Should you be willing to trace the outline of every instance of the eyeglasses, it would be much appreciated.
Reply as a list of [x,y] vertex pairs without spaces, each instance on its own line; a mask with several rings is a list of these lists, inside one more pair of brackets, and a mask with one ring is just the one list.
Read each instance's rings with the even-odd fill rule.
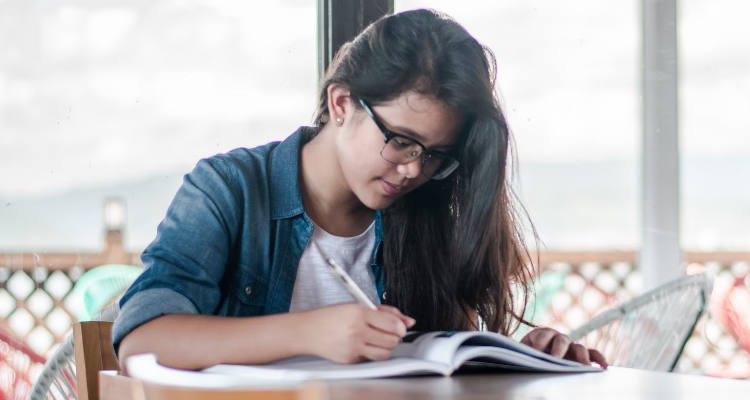
[[421,156],[421,172],[423,176],[436,180],[440,180],[449,176],[459,165],[459,161],[447,153],[433,150],[427,150],[425,146],[415,139],[395,133],[387,129],[368,104],[363,99],[359,99],[359,102],[367,113],[375,123],[379,129],[385,136],[385,143],[380,153],[383,159],[394,164],[403,164],[411,162]]

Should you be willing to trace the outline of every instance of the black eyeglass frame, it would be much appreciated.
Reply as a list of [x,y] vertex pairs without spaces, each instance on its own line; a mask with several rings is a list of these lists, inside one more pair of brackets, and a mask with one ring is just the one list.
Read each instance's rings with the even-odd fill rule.
[[387,159],[382,154],[385,148],[390,141],[395,138],[402,138],[415,143],[422,149],[419,153],[411,155],[409,160],[405,160],[409,162],[421,156],[421,162],[423,167],[428,159],[434,157],[442,159],[442,163],[431,177],[429,178],[433,180],[441,180],[447,177],[456,170],[460,163],[457,159],[448,153],[434,150],[428,150],[424,145],[414,138],[390,131],[375,114],[372,109],[366,101],[360,98],[359,103],[370,117],[385,137],[385,143],[380,153],[384,160],[396,164],[398,163]]

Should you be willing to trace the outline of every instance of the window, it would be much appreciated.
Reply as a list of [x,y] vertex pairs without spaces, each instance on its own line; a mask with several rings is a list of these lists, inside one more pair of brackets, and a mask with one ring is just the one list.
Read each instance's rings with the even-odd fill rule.
[[310,124],[316,103],[316,4],[307,0],[265,2],[193,0],[185,1],[32,2],[13,0],[4,2],[0,20],[0,99],[0,250],[14,251],[30,249],[98,251],[102,245],[102,206],[105,197],[118,196],[127,201],[125,247],[138,252],[155,236],[155,230],[184,175],[201,158],[242,146],[250,147],[289,136],[299,125]]
[[498,90],[518,149],[519,169],[517,191],[533,220],[545,248],[556,250],[617,249],[635,249],[639,242],[639,201],[638,176],[640,149],[639,13],[638,1],[602,2],[591,0],[576,2],[574,7],[564,2],[538,0],[521,2],[473,2],[396,0],[396,11],[422,7],[434,8],[449,13],[481,42],[493,50],[498,62]]
[[703,251],[750,250],[750,142],[747,138],[750,127],[750,53],[748,49],[750,29],[744,17],[750,12],[750,5],[743,1],[724,0],[708,3],[692,0],[681,1],[679,34],[680,54],[680,126],[682,161],[681,191],[682,211],[682,242],[684,250]]

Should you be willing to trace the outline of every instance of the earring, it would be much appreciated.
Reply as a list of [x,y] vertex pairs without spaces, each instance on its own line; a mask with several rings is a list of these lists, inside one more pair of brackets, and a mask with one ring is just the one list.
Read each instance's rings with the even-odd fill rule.
[[342,125],[344,120],[342,119],[344,118],[338,117],[337,116],[336,121],[337,125],[341,126]]

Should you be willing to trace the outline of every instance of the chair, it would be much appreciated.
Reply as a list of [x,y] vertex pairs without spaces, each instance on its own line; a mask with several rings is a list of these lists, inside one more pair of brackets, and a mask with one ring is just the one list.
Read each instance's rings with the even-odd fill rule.
[[[78,305],[77,315],[80,320],[114,321],[119,311],[117,300],[121,294],[140,273],[143,268],[126,265],[109,264],[100,266],[87,271],[78,281],[69,296],[72,303]],[[74,335],[71,333],[47,361],[31,390],[30,400],[53,399],[78,399],[79,395],[74,357]]]
[[85,321],[92,320],[96,314],[114,300],[118,299],[120,295],[137,277],[143,271],[143,267],[117,264],[105,264],[92,269],[82,275],[69,295],[70,301],[75,305],[78,321]]
[[[738,348],[750,353],[750,288],[746,282],[746,276],[738,276],[728,281],[724,280],[718,281],[711,296],[709,309],[711,314],[723,329],[727,333],[736,341]],[[738,378],[745,379],[750,378],[750,364],[740,365],[731,363],[711,370],[707,374],[711,376],[730,378]]]
[[611,365],[659,371],[674,371],[680,356],[698,321],[703,314],[710,296],[713,283],[711,278],[704,274],[683,277],[656,288],[625,303],[604,312],[582,326],[570,332],[569,336],[574,340],[591,348],[599,349]]
[[[284,389],[206,390],[165,386],[141,381],[118,375],[107,374],[101,375],[101,371],[107,370],[119,372],[119,364],[115,355],[111,340],[111,333],[113,322],[119,312],[119,304],[114,301],[90,321],[77,322],[74,326],[73,332],[55,354],[54,361],[45,365],[45,370],[36,383],[30,399],[60,398],[90,400],[98,400],[101,393],[116,394],[116,398],[130,398],[142,400],[166,400],[181,399],[210,400],[258,399],[281,400],[317,400],[325,398],[325,386],[312,381],[297,388]],[[68,377],[66,385],[60,384],[61,377]]]
[[[82,393],[81,378],[77,373],[80,367],[75,361],[75,355],[79,350],[79,346],[75,345],[75,332],[79,327],[80,323],[75,323],[74,332],[69,335],[45,364],[43,370],[32,388],[29,400],[54,399],[82,399],[97,398],[87,396],[87,390]],[[119,306],[116,302],[111,304],[94,317],[96,321],[86,321],[90,322],[105,322],[109,324],[111,333],[111,325],[119,312]],[[111,347],[111,338],[107,338],[109,342]],[[114,354],[112,349],[112,358]]]
[[[533,296],[530,297],[523,316],[524,320],[529,321],[534,321],[535,317],[544,313],[550,307],[556,293],[563,289],[566,274],[562,272],[551,270],[547,270],[542,272],[540,276],[532,281],[531,287],[533,287]],[[522,323],[515,332],[511,335],[515,340],[520,341],[528,332],[532,330],[532,326]],[[516,293],[516,298],[520,298],[520,293]]]
[[74,329],[76,361],[79,393],[81,399],[120,398],[130,398],[142,400],[254,400],[321,400],[327,398],[327,388],[319,382],[308,382],[299,387],[274,389],[269,388],[249,389],[228,389],[224,390],[188,388],[162,385],[130,378],[102,371],[106,370],[119,372],[119,366],[112,347],[111,336],[112,323],[107,321],[84,321],[76,324]]
[[77,399],[75,367],[73,360],[73,350],[72,335],[69,335],[58,348],[55,352],[46,362],[40,374],[31,389],[30,400],[53,399]]
[[12,332],[4,330],[0,325],[0,399],[11,398],[25,398],[29,393],[31,389],[31,381],[35,371],[45,363],[45,358],[38,354]]

